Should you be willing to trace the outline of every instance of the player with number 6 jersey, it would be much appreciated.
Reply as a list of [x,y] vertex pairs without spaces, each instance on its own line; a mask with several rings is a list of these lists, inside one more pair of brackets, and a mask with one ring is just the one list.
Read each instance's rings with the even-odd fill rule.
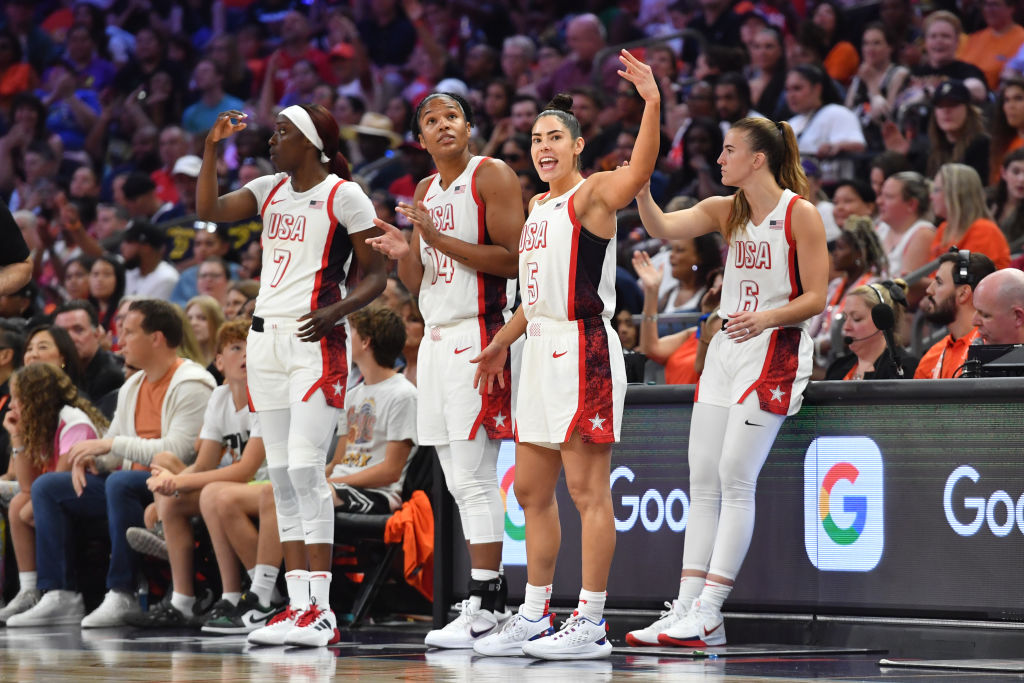
[[678,596],[654,624],[627,634],[626,641],[633,646],[666,645],[693,647],[725,645],[726,639],[722,608],[747,553],[754,528],[756,480],[785,417],[797,413],[811,372],[813,344],[806,330],[808,319],[824,310],[827,285],[828,259],[823,222],[814,206],[797,195],[808,193],[795,134],[787,123],[745,117],[727,132],[719,159],[724,184],[738,188],[735,196],[707,198],[690,209],[664,214],[646,189],[637,196],[641,217],[650,235],[670,239],[689,239],[718,230],[729,245],[720,309],[724,329],[712,337],[695,397],[688,446],[691,504],[683,552],[683,564]]
[[399,204],[398,209],[414,226],[410,244],[396,227],[377,220],[385,235],[370,242],[379,250],[398,261],[398,273],[405,286],[418,296],[426,330],[418,352],[418,379],[417,427],[419,444],[435,445],[448,487],[457,504],[472,563],[467,599],[459,606],[461,614],[445,627],[428,633],[426,645],[443,648],[471,648],[475,641],[496,631],[506,620],[504,580],[500,573],[505,512],[495,469],[501,439],[512,438],[514,388],[517,382],[518,354],[512,354],[502,368],[503,390],[484,396],[473,389],[474,367],[469,360],[477,356],[509,318],[515,292],[517,247],[523,223],[522,195],[516,175],[503,161],[472,155],[468,149],[473,119],[470,104],[456,94],[434,93],[423,99],[413,116],[412,129],[420,144],[430,153],[438,171],[418,183],[413,204]]
[[[262,628],[249,634],[250,643],[324,646],[341,638],[329,602],[334,534],[333,494],[325,476],[326,455],[344,402],[348,368],[343,318],[376,298],[385,287],[385,260],[367,244],[367,238],[378,235],[372,203],[355,183],[348,182],[348,163],[339,150],[339,127],[329,111],[319,105],[291,105],[278,114],[270,144],[270,158],[280,173],[256,179],[241,189],[217,197],[217,142],[246,127],[244,112],[222,112],[207,137],[197,191],[197,212],[202,219],[226,223],[259,214],[263,221],[263,273],[247,349],[249,402],[258,414],[264,438],[268,476],[272,484],[285,563],[289,605]],[[363,277],[347,292],[345,284],[353,256]]]

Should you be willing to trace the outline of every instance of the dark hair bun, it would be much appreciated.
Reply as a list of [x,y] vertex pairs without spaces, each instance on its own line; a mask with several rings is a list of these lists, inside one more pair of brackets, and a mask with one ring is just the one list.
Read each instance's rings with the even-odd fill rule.
[[551,101],[545,106],[545,110],[554,110],[563,111],[567,113],[572,114],[573,99],[571,95],[567,93],[559,93],[553,97]]

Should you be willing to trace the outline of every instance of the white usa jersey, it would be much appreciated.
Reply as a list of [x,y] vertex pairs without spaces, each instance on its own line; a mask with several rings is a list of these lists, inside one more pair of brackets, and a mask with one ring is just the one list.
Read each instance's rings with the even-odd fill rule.
[[[723,318],[735,312],[772,310],[781,307],[802,293],[796,255],[796,246],[792,230],[792,210],[799,196],[786,188],[775,208],[756,226],[749,220],[744,230],[736,234],[729,247],[723,282],[720,310]],[[806,321],[797,326],[805,327]]]
[[345,294],[344,284],[352,252],[352,243],[349,236],[372,228],[375,212],[372,203],[356,183],[345,181],[331,173],[319,184],[304,192],[295,192],[288,174],[280,173],[258,178],[244,186],[254,194],[260,209],[263,225],[261,240],[263,259],[260,288],[254,314],[266,319],[283,318],[292,320],[341,300]]
[[[419,294],[419,304],[427,329],[461,320],[483,317],[491,319],[500,327],[506,319],[514,299],[516,281],[478,271],[454,260],[420,240],[420,257],[424,269]],[[442,188],[439,173],[433,176],[427,188],[423,201],[438,231],[448,236],[473,244],[492,244],[486,229],[485,207],[479,195],[476,184],[476,172],[489,157],[473,156],[462,173],[446,188]]]
[[559,197],[544,196],[536,201],[521,235],[519,250],[520,289],[526,318],[568,321],[599,317],[611,318],[615,305],[615,239],[601,239],[584,228],[576,216],[574,202],[575,194],[584,180]]

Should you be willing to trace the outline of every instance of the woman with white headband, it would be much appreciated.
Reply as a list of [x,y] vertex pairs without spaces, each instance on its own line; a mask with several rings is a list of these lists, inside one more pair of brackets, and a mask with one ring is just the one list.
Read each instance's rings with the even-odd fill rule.
[[[332,492],[325,476],[326,453],[344,403],[347,375],[345,316],[369,303],[383,291],[386,282],[385,259],[366,244],[367,238],[378,235],[373,205],[357,184],[349,181],[348,164],[339,149],[339,127],[327,109],[319,105],[292,105],[278,114],[270,144],[270,158],[280,172],[259,178],[224,196],[217,197],[217,143],[246,127],[243,111],[222,112],[207,137],[198,183],[197,212],[202,220],[230,223],[259,213],[263,221],[263,271],[247,352],[249,398],[262,427],[285,559],[289,605],[264,627],[249,634],[250,643],[324,646],[339,640],[338,624],[329,604],[334,521]],[[347,263],[352,256],[364,277],[346,293]]]

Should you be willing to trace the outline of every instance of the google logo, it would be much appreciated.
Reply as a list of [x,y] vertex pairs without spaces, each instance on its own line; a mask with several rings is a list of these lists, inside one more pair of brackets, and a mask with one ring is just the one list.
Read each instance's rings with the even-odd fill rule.
[[511,490],[515,477],[515,467],[514,465],[506,471],[500,483],[500,493],[505,510],[504,525],[505,534],[511,539],[515,541],[525,541],[525,524],[518,525],[509,517],[509,497],[512,496],[513,505],[519,506],[515,501],[514,494]]
[[504,539],[502,551],[502,562],[507,566],[526,566],[525,529],[525,515],[515,496],[514,484],[515,476],[515,443],[508,440],[502,442],[499,448],[496,471],[500,494],[504,507]]
[[826,436],[813,439],[807,450],[804,463],[804,537],[807,556],[813,566],[822,571],[865,572],[873,570],[881,559],[884,547],[884,470],[882,454],[876,443],[868,436]]
[[855,542],[861,535],[865,527],[867,516],[867,496],[846,495],[843,499],[844,512],[855,514],[852,524],[846,528],[840,528],[835,522],[830,511],[830,497],[833,489],[837,482],[841,480],[856,483],[859,473],[858,469],[850,463],[846,462],[834,464],[826,475],[821,487],[819,503],[819,514],[825,531],[832,540],[841,545],[849,545]]

